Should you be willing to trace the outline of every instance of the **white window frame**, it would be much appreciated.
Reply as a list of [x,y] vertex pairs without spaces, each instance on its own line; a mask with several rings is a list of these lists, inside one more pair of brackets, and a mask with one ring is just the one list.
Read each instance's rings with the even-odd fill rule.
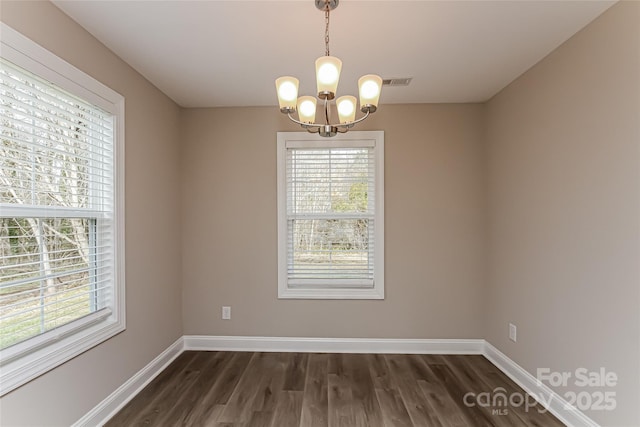
[[126,327],[125,310],[124,181],[124,112],[125,102],[124,97],[47,50],[5,24],[0,22],[0,55],[7,60],[114,115],[114,264],[112,296],[112,304],[109,310],[101,310],[78,320],[0,351],[0,397],[123,331]]
[[[277,194],[278,216],[278,299],[384,299],[384,131],[350,131],[347,133],[339,134],[334,137],[328,138],[306,132],[277,132]],[[288,281],[287,261],[288,257],[287,232],[287,188],[286,167],[287,147],[332,148],[339,148],[362,147],[362,144],[374,147],[375,153],[375,220],[374,238],[375,242],[374,263],[374,275],[373,286],[364,288],[340,286],[340,279],[329,279],[326,286],[303,287],[299,286],[289,286]]]

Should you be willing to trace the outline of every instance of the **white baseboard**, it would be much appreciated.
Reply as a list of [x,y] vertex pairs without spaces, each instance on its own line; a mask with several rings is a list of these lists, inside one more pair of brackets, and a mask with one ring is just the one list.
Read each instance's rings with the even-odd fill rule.
[[112,393],[95,407],[76,422],[72,427],[89,427],[102,426],[134,397],[159,374],[184,351],[183,337],[181,337]]
[[284,337],[218,336],[188,336],[183,336],[185,350],[230,351],[294,352],[341,353],[386,353],[409,354],[483,354],[485,340],[481,339],[385,339],[363,338],[318,338]]
[[562,422],[568,426],[575,427],[599,427],[598,424],[568,402],[535,377],[489,343],[485,341],[485,345],[484,356],[517,384],[521,387],[529,394],[537,398],[554,415]]

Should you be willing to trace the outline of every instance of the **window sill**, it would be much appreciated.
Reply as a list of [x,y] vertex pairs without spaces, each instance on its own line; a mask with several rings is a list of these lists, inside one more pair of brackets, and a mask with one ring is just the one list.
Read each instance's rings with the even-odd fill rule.
[[380,300],[384,299],[384,292],[382,289],[370,288],[354,288],[350,289],[346,288],[332,289],[323,288],[313,289],[289,288],[279,289],[278,299],[340,299],[363,300]]
[[0,397],[58,366],[125,330],[124,317],[119,321],[111,317],[100,322],[84,328],[80,331],[67,336],[61,336],[53,343],[34,350],[17,358],[12,357],[8,360],[5,356],[7,355],[6,348],[0,355]]

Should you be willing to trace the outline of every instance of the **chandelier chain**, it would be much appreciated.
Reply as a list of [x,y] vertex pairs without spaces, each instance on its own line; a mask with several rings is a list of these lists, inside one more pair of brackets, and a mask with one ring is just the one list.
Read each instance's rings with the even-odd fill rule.
[[325,10],[325,44],[326,56],[330,56],[329,43],[329,26],[330,20],[329,15],[330,17],[330,10],[328,6],[328,4]]

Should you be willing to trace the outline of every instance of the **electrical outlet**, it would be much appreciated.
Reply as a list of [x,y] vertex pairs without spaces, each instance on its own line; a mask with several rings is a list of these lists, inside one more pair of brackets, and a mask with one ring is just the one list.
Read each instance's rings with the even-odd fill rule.
[[510,323],[509,324],[509,339],[516,343],[517,340],[517,328],[514,324]]
[[231,307],[229,306],[223,306],[222,309],[222,319],[225,320],[230,320],[231,318]]

